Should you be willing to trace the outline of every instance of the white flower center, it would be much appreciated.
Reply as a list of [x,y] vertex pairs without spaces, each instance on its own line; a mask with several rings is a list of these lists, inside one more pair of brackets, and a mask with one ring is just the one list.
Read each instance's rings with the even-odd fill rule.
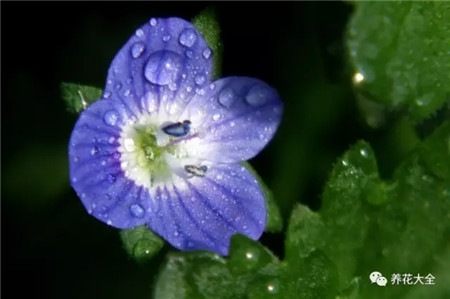
[[188,179],[194,177],[203,177],[206,173],[209,166],[207,162],[201,161],[197,158],[191,157],[187,152],[185,144],[190,140],[199,136],[190,129],[190,121],[186,120],[179,122],[165,122],[162,124],[158,124],[148,115],[142,115],[137,122],[128,122],[122,129],[121,135],[119,139],[119,151],[121,154],[121,167],[127,177],[133,180],[136,185],[145,187],[151,189],[160,185],[167,185],[181,179]]

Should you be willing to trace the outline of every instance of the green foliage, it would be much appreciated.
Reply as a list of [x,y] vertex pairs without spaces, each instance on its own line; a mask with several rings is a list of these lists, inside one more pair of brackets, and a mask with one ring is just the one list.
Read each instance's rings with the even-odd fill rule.
[[[369,102],[373,101],[389,109],[397,109],[406,111],[410,117],[416,121],[421,121],[431,115],[449,99],[450,93],[450,21],[450,4],[443,2],[385,2],[355,2],[355,11],[349,23],[347,44],[349,52],[350,61],[356,73],[360,73],[365,78],[360,82],[355,84],[357,89]],[[376,115],[377,105],[372,105],[368,117]],[[363,79],[355,77],[356,81]]]
[[102,90],[96,87],[82,85],[71,83],[62,82],[61,87],[60,86],[62,98],[66,103],[67,110],[71,112],[76,114],[80,112],[84,109],[90,104],[100,98],[102,94]]
[[164,241],[155,234],[144,225],[133,229],[127,230],[121,230],[120,235],[124,248],[128,254],[138,262],[144,262],[148,261],[159,252],[164,245]]
[[217,19],[216,14],[213,8],[207,8],[196,16],[192,21],[193,24],[202,35],[207,43],[211,47],[213,54],[213,78],[218,78],[221,74],[222,62],[222,46],[220,38],[220,28],[219,23]]
[[172,253],[168,255],[166,264],[159,276],[155,290],[155,298],[175,298],[179,299],[186,298],[243,298],[248,294],[250,298],[263,298],[260,292],[273,293],[275,289],[267,290],[267,285],[271,285],[278,273],[279,262],[273,254],[260,244],[240,235],[236,235],[232,238],[229,260],[216,254],[208,252]]

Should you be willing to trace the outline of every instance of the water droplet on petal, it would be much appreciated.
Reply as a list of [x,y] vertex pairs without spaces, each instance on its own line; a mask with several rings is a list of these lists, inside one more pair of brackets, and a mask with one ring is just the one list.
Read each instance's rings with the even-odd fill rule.
[[114,90],[118,90],[117,91],[121,89],[122,85],[119,83],[117,83],[114,88],[116,89]]
[[246,102],[252,106],[259,106],[265,103],[267,99],[268,93],[269,95],[268,90],[265,86],[261,85],[257,85],[253,86],[249,91],[246,96]]
[[178,231],[174,231],[173,235],[176,237],[180,234],[179,233]]
[[138,43],[133,44],[131,48],[131,54],[133,58],[139,58],[144,51],[145,51],[146,47],[145,47],[144,43],[140,42],[136,42]]
[[149,23],[150,23],[151,26],[156,26],[157,24],[157,20],[155,18],[151,18]]
[[162,38],[163,41],[166,42],[170,40],[171,39],[171,35],[169,34],[165,34]]
[[114,126],[115,126],[119,118],[119,114],[115,111],[113,110],[109,110],[111,111],[106,112],[104,116],[104,121],[107,125]]
[[205,94],[205,90],[202,88],[198,89],[196,89],[196,93],[200,95],[204,95]]
[[92,156],[93,156],[97,155],[99,151],[98,147],[94,146],[91,150],[91,152],[90,152]]
[[202,57],[203,55],[204,59],[208,59],[209,58],[211,54],[211,50],[209,48],[205,48],[202,53]]
[[137,37],[142,38],[144,35],[144,31],[141,29],[137,29],[135,33]]
[[234,127],[236,124],[233,120],[230,124],[231,127]]
[[131,94],[131,91],[128,89],[124,91],[124,96],[127,97]]
[[144,215],[145,214],[145,210],[138,204],[132,204],[130,207],[130,212],[132,216],[138,218],[142,218]]
[[103,97],[103,98],[107,99],[111,96],[111,92],[108,91],[104,92]]
[[214,121],[216,121],[220,119],[221,115],[219,114],[214,114],[212,117]]
[[107,181],[112,184],[113,183],[115,182],[116,178],[113,174],[108,174],[107,177]]
[[225,87],[220,91],[218,100],[220,104],[226,107],[226,108],[230,108],[233,104],[235,100],[235,96],[233,90],[229,87]]
[[194,44],[197,38],[197,34],[196,33],[193,29],[189,28],[183,30],[179,37],[179,41],[183,46],[190,47]]
[[191,50],[186,50],[185,55],[186,53],[186,57],[189,57],[187,58],[192,59],[194,55],[193,51]]
[[181,69],[182,69],[183,57],[175,52],[166,50],[162,50],[151,54],[145,66],[144,70],[144,74],[147,80],[155,84],[162,85],[166,85],[172,82],[176,82],[178,76]]
[[215,84],[213,83],[212,82],[209,86],[209,87],[212,91],[215,87]]
[[198,76],[196,77],[195,78],[195,83],[198,85],[200,85],[204,83],[206,79],[205,78],[204,76]]

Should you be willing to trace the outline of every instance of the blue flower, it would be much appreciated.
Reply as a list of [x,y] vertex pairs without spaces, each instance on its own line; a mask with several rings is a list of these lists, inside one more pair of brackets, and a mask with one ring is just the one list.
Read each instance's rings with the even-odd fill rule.
[[227,256],[231,235],[240,233],[257,240],[263,232],[266,222],[266,209],[263,193],[256,179],[240,162],[252,158],[261,151],[272,138],[279,124],[283,108],[277,92],[262,81],[246,77],[228,77],[211,82],[213,52],[193,25],[179,18],[153,19],[137,30],[115,57],[109,69],[103,96],[81,113],[72,133],[69,146],[71,184],[83,203],[89,214],[113,227],[127,229],[145,224],[175,247],[182,250],[207,249]]

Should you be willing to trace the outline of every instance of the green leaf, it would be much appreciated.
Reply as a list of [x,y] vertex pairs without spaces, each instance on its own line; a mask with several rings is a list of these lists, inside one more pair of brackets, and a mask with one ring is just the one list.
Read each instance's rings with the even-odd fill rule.
[[68,111],[76,114],[85,109],[88,105],[97,100],[102,96],[102,91],[100,88],[89,86],[63,82],[61,85],[61,93],[62,97],[66,103]]
[[120,235],[124,248],[128,254],[138,262],[147,262],[153,257],[161,250],[164,245],[164,241],[150,230],[147,226],[144,225],[133,229],[125,230],[120,230]]
[[207,8],[195,17],[192,21],[193,24],[197,29],[201,33],[212,50],[213,64],[213,78],[217,78],[221,76],[222,62],[222,44],[220,38],[220,28],[219,23],[215,12],[213,8]]
[[258,174],[248,162],[242,162],[242,165],[245,167],[254,175],[262,189],[265,197],[266,202],[267,214],[266,225],[265,232],[281,232],[283,225],[283,220],[277,204],[271,191]]
[[424,162],[428,169],[436,176],[444,180],[450,181],[450,121],[446,121],[428,138],[426,143],[421,146],[420,150],[420,157]]
[[[224,258],[214,253],[201,251],[184,253],[172,253],[168,255],[168,259],[157,280],[154,297],[159,298],[243,298],[247,295],[251,298],[265,298],[255,295],[260,291],[270,294],[274,292],[274,287],[270,287],[279,274],[278,261],[271,252],[256,242],[240,235],[234,235],[231,241],[230,258]],[[270,291],[266,291],[268,283]]]
[[[450,95],[450,50],[450,24],[448,20],[450,15],[450,4],[443,2],[359,2],[355,3],[355,11],[349,23],[347,44],[351,63],[355,72],[354,80],[356,88],[365,98],[376,102],[388,108],[406,111],[413,120],[420,121],[430,116],[448,100]],[[377,114],[372,113],[368,111],[368,116]]]
[[[331,270],[329,278],[338,281],[337,285],[339,298],[393,298],[406,297],[409,292],[417,298],[424,292],[414,289],[422,286],[399,288],[394,288],[388,284],[387,288],[380,288],[371,284],[367,276],[373,271],[381,271],[389,280],[393,273],[410,273],[426,275],[434,270],[442,274],[444,281],[446,276],[439,264],[450,255],[448,241],[450,206],[450,181],[447,176],[450,147],[450,122],[445,122],[420,144],[395,171],[392,181],[385,181],[379,178],[375,156],[369,145],[361,141],[352,146],[335,164],[323,193],[322,208],[319,212],[314,212],[301,205],[295,208],[290,219],[286,241],[286,263],[289,270],[297,262],[319,251],[329,258],[329,270],[336,266],[339,277],[334,276]],[[441,286],[433,286],[434,297],[441,297],[449,291],[444,282]],[[335,285],[331,282],[326,287],[332,291]],[[297,277],[301,274],[291,273],[288,277]]]

